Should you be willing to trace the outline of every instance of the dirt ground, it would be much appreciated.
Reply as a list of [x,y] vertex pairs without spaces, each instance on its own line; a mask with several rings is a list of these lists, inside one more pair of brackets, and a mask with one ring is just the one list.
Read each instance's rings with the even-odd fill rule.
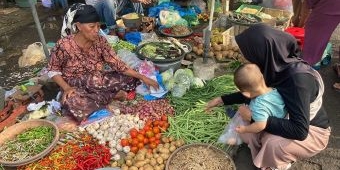
[[[7,14],[3,11],[8,10],[0,6],[0,46],[3,50],[0,54],[0,86],[6,88],[4,89],[9,90],[15,85],[24,80],[34,77],[33,71],[40,68],[46,64],[46,62],[27,68],[18,68],[18,59],[22,54],[22,50],[26,48],[30,44],[40,41],[37,31],[33,21],[31,12],[29,8],[19,8],[10,13]],[[292,170],[340,170],[340,99],[340,92],[335,91],[332,87],[334,82],[340,82],[340,79],[336,77],[330,65],[328,65],[319,70],[324,80],[325,86],[325,92],[324,99],[325,107],[329,115],[332,127],[332,133],[328,147],[319,154],[309,159],[299,161],[293,165]],[[40,5],[38,3],[38,11],[43,30],[45,36],[46,42],[56,42],[60,36],[61,21],[62,11],[45,9]],[[256,169],[252,164],[248,147],[241,147],[238,150],[234,158],[238,170],[249,170]],[[339,61],[339,51],[340,39],[334,38],[332,40],[334,51],[331,65]]]

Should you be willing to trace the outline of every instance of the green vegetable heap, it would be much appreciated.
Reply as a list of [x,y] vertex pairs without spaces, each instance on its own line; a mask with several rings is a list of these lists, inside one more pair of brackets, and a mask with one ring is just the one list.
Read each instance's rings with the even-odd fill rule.
[[36,155],[40,153],[48,147],[51,143],[54,137],[54,130],[52,127],[40,126],[28,130],[16,136],[16,138],[12,140],[6,142],[2,145],[0,147],[1,152],[0,153],[0,158],[4,161],[17,161],[27,159]]

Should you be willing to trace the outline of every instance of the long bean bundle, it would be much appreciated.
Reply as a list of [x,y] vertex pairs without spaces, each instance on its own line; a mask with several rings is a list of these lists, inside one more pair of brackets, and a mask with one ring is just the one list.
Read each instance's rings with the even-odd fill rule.
[[206,85],[202,88],[194,88],[187,92],[183,97],[179,98],[173,97],[169,95],[169,98],[172,105],[175,109],[175,111],[176,115],[180,114],[184,112],[188,109],[195,107],[195,104],[201,100],[202,101],[206,102],[210,100],[215,97],[221,96],[221,95],[229,93],[234,92],[236,91],[236,87],[233,82],[233,76],[231,75],[224,75],[213,79],[212,80],[207,82]]
[[225,114],[224,108],[222,107],[215,108],[211,114],[207,114],[204,109],[206,103],[202,101],[195,103],[195,108],[189,109],[181,114],[177,115],[174,117],[169,117],[168,119],[170,126],[168,130],[165,134],[168,136],[173,136],[178,139],[182,139],[189,143],[208,143],[215,144],[219,136],[224,131],[225,125],[229,120]]

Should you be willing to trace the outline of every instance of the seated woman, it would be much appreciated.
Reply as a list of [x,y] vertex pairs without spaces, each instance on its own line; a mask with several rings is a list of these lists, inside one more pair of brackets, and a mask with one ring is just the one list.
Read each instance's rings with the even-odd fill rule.
[[[63,106],[76,120],[81,121],[85,119],[93,112],[99,109],[104,108],[114,99],[120,98],[125,96],[127,91],[134,90],[140,80],[148,86],[158,88],[157,82],[142,75],[131,69],[118,58],[116,54],[109,45],[104,37],[97,34],[100,28],[99,21],[99,17],[94,7],[90,5],[82,5],[76,12],[73,19],[75,34],[69,35],[59,40],[51,53],[51,58],[48,65],[49,75],[61,88],[63,92],[62,102]],[[105,64],[109,65],[111,69],[105,69]]]

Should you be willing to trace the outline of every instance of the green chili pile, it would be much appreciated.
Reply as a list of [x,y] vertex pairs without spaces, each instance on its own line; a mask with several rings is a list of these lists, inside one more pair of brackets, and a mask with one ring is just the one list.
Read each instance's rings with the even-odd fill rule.
[[0,158],[5,161],[17,161],[27,159],[36,155],[40,153],[48,147],[51,143],[54,137],[54,130],[52,127],[40,126],[28,130],[18,135],[12,140],[6,142],[2,145],[0,147],[1,152],[0,153]]

